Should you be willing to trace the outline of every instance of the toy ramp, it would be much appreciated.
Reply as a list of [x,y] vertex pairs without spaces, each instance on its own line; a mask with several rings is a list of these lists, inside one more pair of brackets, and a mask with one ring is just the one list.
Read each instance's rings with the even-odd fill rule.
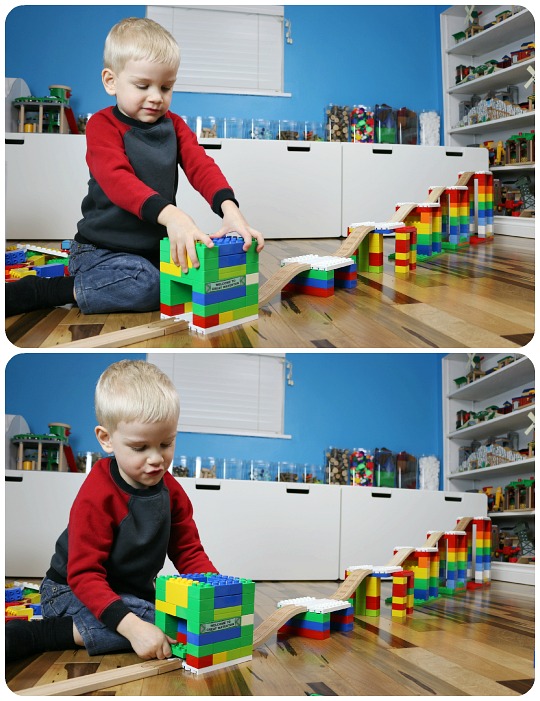
[[374,229],[374,225],[366,224],[368,225],[362,225],[354,229],[351,233],[333,255],[343,257],[350,257],[355,252],[359,245],[366,236],[368,234]]
[[355,570],[346,578],[334,594],[328,597],[339,601],[344,601],[351,598],[360,584],[368,575],[372,574],[373,569],[369,568]]
[[311,263],[290,263],[283,266],[260,287],[259,292],[259,308],[268,303],[272,298],[282,290],[284,286],[300,273],[311,269]]
[[265,642],[271,635],[275,633],[292,618],[296,615],[307,612],[307,607],[291,604],[277,609],[267,618],[260,624],[254,632],[253,645],[253,649]]

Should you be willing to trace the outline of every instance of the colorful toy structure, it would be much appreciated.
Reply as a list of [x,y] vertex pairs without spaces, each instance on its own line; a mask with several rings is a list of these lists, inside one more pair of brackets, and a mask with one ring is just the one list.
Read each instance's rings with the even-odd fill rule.
[[177,642],[172,648],[173,655],[182,658],[184,668],[198,674],[251,660],[253,648],[255,583],[250,580],[210,573],[158,577],[156,584],[156,625]]
[[162,239],[160,250],[160,282],[161,318],[175,317],[188,320],[192,329],[202,333],[220,330],[258,319],[258,296],[259,278],[258,255],[256,251],[256,240],[247,252],[243,251],[244,240],[240,237],[229,236],[214,240],[214,246],[210,248],[201,243],[196,243],[196,251],[200,264],[200,268],[194,268],[188,258],[188,272],[184,273],[172,261],[170,253],[170,243],[168,238]]
[[62,249],[47,248],[28,244],[19,244],[5,250],[5,281],[10,282],[21,278],[27,275],[33,275],[43,277],[60,277],[68,275],[69,251],[70,241],[62,241]]

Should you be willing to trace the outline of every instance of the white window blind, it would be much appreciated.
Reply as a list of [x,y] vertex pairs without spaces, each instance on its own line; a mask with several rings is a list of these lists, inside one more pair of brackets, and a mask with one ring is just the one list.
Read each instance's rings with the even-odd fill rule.
[[283,6],[187,6],[147,6],[147,15],[170,31],[180,45],[181,61],[175,91],[277,95],[283,95],[284,73],[284,23]]
[[284,355],[244,353],[192,353],[184,352],[174,354],[152,353],[147,355],[147,359],[162,369],[172,380],[179,392],[181,408],[178,431],[188,432],[284,438],[285,360]]

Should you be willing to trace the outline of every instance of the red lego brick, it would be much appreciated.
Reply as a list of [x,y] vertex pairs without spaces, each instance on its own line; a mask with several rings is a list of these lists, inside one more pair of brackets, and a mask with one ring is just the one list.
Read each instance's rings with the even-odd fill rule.
[[408,253],[410,249],[410,242],[407,240],[402,240],[398,239],[395,243],[395,252],[398,253]]
[[161,302],[160,307],[161,313],[170,316],[174,316],[182,314],[185,312],[185,304],[171,305],[167,305]]
[[202,317],[193,313],[193,325],[202,328],[210,328],[216,326],[220,324],[219,318],[219,314],[213,315],[206,317]]
[[198,658],[191,655],[187,653],[185,660],[187,664],[194,668],[199,669],[213,665],[213,657],[214,656],[210,655],[203,657]]

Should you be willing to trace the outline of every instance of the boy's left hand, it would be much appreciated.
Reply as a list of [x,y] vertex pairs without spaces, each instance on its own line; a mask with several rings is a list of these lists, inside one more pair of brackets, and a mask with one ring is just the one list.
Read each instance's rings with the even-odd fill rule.
[[250,247],[254,238],[257,242],[257,252],[260,252],[264,246],[264,237],[260,232],[250,227],[243,215],[235,203],[229,200],[222,203],[223,221],[223,226],[215,233],[210,235],[210,238],[220,238],[229,234],[236,234],[240,236],[244,239],[243,251],[247,251]]

